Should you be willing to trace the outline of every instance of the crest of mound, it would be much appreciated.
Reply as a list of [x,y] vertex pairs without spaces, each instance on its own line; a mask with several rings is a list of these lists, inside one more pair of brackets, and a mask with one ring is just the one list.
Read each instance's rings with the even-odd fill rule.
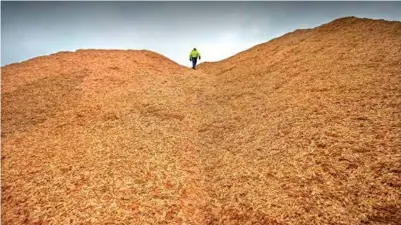
[[81,49],[74,52],[60,52],[46,56],[37,57],[20,63],[15,63],[2,67],[2,93],[12,91],[19,87],[41,79],[61,75],[69,76],[75,74],[84,74],[89,77],[96,78],[116,74],[123,76],[128,79],[135,75],[163,74],[166,75],[182,70],[183,67],[164,56],[155,52],[144,50],[109,50],[87,49]]
[[198,67],[209,73],[216,74],[221,74],[231,72],[246,74],[259,74],[268,72],[287,73],[296,74],[306,70],[311,71],[315,70],[321,67],[322,63],[335,63],[348,61],[349,64],[362,63],[373,63],[379,61],[387,62],[391,66],[397,65],[401,49],[400,41],[401,35],[401,22],[397,21],[390,21],[351,17],[344,17],[311,29],[296,30],[274,39],[268,42],[260,44],[224,60],[216,62],[203,63]]

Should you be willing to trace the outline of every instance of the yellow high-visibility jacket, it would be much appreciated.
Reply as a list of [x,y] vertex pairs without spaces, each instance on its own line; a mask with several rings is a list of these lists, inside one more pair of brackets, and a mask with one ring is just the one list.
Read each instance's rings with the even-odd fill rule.
[[195,58],[199,58],[200,60],[201,57],[200,53],[196,50],[192,50],[190,53],[189,57],[190,59]]

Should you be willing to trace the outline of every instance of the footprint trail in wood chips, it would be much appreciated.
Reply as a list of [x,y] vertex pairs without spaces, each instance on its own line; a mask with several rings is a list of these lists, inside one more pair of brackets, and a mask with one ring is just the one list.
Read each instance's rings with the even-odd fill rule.
[[401,22],[346,17],[312,29],[297,30],[218,62],[200,64],[197,71],[185,68],[154,52],[126,50],[79,50],[75,52],[62,52],[2,67],[2,150],[1,154],[2,184],[2,223],[7,224],[281,224],[399,224],[401,215]]

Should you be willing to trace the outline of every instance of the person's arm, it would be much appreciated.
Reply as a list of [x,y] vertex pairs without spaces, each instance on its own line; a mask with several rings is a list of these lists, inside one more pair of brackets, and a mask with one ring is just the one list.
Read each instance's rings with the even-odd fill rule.
[[190,52],[189,56],[189,60],[192,61],[192,57],[190,56],[192,56],[192,52]]
[[201,56],[199,52],[198,51],[198,55],[199,61],[201,58]]

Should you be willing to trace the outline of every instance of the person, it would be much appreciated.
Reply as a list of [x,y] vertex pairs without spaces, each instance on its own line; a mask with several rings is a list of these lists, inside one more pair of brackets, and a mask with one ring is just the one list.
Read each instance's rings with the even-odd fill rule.
[[195,69],[197,62],[198,57],[200,61],[201,58],[201,55],[200,54],[195,47],[190,53],[189,60],[192,61],[192,69]]

